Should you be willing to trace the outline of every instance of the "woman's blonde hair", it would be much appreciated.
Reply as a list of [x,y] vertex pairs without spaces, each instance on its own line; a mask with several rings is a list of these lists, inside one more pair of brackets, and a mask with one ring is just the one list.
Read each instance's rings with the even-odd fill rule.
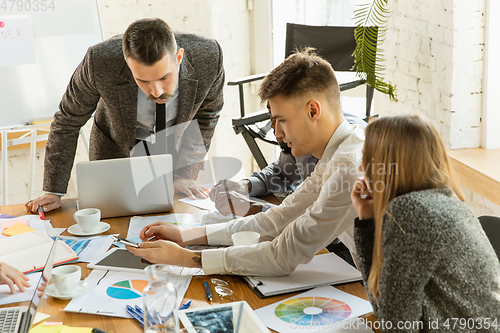
[[[396,197],[414,191],[447,187],[452,188],[458,197],[463,200],[462,194],[452,176],[452,172],[443,142],[437,130],[432,124],[421,117],[415,116],[403,116],[383,117],[372,122],[367,126],[362,165],[373,196],[375,229],[372,265],[368,280],[368,288],[374,299],[378,301],[381,270],[383,265],[382,234],[383,217],[386,213],[391,217],[386,210],[388,204]],[[390,220],[395,223],[399,223],[392,218]]]

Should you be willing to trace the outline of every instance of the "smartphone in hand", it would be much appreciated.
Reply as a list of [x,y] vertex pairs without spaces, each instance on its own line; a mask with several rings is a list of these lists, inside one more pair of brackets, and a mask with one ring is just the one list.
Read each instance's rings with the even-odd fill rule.
[[118,242],[122,244],[136,248],[139,248],[138,243],[133,242],[118,236],[112,235],[111,234],[112,239],[116,242]]

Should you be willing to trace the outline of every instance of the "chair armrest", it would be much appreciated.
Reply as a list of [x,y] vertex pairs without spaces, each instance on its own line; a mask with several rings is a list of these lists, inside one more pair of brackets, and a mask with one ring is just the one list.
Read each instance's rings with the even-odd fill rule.
[[270,115],[268,110],[262,110],[250,114],[244,117],[236,119],[233,119],[232,122],[233,126],[240,126],[252,124],[270,119]]
[[240,85],[251,82],[263,79],[268,73],[263,73],[265,74],[257,74],[240,78],[230,81],[227,83],[229,86]]
[[344,83],[339,85],[340,91],[344,91],[347,90],[352,89],[359,86],[364,84],[365,82],[365,80],[359,79],[361,80],[351,81],[353,82]]

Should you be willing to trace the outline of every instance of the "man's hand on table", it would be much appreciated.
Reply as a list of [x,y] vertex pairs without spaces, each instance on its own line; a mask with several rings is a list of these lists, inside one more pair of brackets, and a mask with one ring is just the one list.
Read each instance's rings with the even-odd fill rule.
[[38,214],[38,206],[42,206],[44,212],[48,212],[57,209],[61,207],[61,196],[59,195],[46,193],[42,196],[35,199],[29,201],[25,203],[25,207],[28,213]]
[[237,182],[225,179],[220,181],[216,184],[214,186],[211,190],[209,194],[211,200],[215,202],[218,197],[221,193],[226,193],[226,191],[233,191],[244,195],[248,195],[252,188],[250,180],[242,180]]
[[182,239],[180,229],[176,226],[160,221],[153,223],[146,226],[141,230],[139,236],[142,242],[160,240],[169,240],[178,243],[182,244]]
[[219,192],[217,197],[213,200],[218,211],[222,214],[227,216],[228,215],[234,214],[237,216],[244,216],[253,215],[258,213],[262,211],[264,204],[252,200],[246,195],[233,191],[226,192]]
[[183,248],[188,245],[203,245],[207,244],[206,230],[204,226],[188,228],[182,228],[160,221],[148,225],[142,229],[139,235],[142,241],[137,248],[126,246],[126,249],[135,255],[140,257],[152,263],[163,263],[187,267],[196,267],[201,268],[201,252],[195,252]]
[[135,255],[152,263],[161,263],[185,267],[190,267],[201,268],[201,252],[196,252],[183,248],[176,243],[165,240],[157,240],[153,241],[148,241],[139,244],[139,248],[137,248],[126,246],[126,249]]
[[207,190],[202,187],[198,186],[195,182],[191,180],[178,177],[175,177],[173,184],[175,193],[181,193],[186,195],[193,200],[197,197],[198,198],[204,199],[208,198]]

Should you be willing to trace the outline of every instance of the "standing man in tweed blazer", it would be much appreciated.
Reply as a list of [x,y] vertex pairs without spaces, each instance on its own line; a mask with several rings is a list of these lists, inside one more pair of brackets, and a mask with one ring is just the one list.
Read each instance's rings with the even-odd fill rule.
[[[27,210],[36,213],[39,206],[48,212],[61,206],[61,196],[65,194],[74,160],[80,128],[84,125],[95,111],[90,141],[89,159],[94,160],[129,157],[138,141],[146,138],[154,130],[156,104],[166,104],[166,127],[175,126],[175,148],[178,158],[174,165],[174,191],[192,197],[208,197],[194,182],[201,167],[202,161],[209,147],[223,104],[224,73],[221,47],[215,40],[188,33],[173,33],[169,26],[160,19],[147,18],[133,22],[122,36],[115,36],[90,48],[82,61],[75,71],[66,90],[52,124],[46,148],[43,188],[46,194],[25,204]],[[193,123],[198,125],[201,135],[186,134]]]

